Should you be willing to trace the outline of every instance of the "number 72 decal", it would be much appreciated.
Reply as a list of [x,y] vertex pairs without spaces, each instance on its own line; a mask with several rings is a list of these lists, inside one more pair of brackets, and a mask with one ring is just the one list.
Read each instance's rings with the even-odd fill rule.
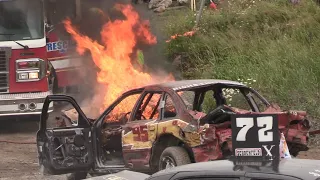
[[[273,126],[273,117],[271,116],[266,116],[262,117],[257,117],[256,119],[258,128],[259,127],[261,127],[262,128],[258,130],[258,138],[259,142],[269,142],[273,141],[273,132],[265,132],[272,130]],[[236,137],[236,141],[246,141],[247,139],[247,134],[249,130],[253,127],[254,127],[254,121],[255,119],[251,117],[239,117],[237,118],[236,119],[236,126],[238,127],[242,127],[238,133]]]

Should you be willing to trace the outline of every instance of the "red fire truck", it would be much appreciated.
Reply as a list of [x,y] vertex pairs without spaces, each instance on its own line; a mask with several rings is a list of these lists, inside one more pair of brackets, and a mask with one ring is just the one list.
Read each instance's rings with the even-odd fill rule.
[[[65,31],[62,22],[67,16],[73,20],[77,20],[81,19],[81,4],[80,0],[0,0],[0,116],[12,116],[17,115],[40,114],[42,107],[44,98],[50,94],[56,93],[60,90],[71,86],[75,86],[82,81],[78,73],[82,63],[82,58],[78,56],[75,50],[75,44],[70,40],[72,39]],[[51,112],[54,106],[50,106]]]

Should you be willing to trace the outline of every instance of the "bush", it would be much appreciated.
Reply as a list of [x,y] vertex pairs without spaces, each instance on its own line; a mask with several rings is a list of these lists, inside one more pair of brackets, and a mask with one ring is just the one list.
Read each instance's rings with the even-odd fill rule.
[[[258,81],[252,86],[263,94],[270,101],[278,104],[284,109],[292,109],[307,110],[313,117],[320,117],[320,111],[317,103],[320,99],[319,93],[320,75],[320,35],[320,8],[313,1],[303,1],[298,5],[293,5],[286,1],[268,0],[263,1],[245,0],[229,0],[219,4],[219,11],[205,10],[200,22],[199,30],[194,37],[180,37],[168,43],[166,48],[169,59],[173,59],[178,54],[184,54],[181,69],[184,79],[204,78],[227,79],[232,80],[252,78]],[[165,29],[168,36],[178,33],[183,33],[192,29],[195,18],[194,12],[176,11],[167,22]]]

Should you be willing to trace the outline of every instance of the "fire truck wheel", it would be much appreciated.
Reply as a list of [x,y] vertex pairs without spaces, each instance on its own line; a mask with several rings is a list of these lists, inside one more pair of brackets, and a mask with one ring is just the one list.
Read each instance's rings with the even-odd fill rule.
[[191,163],[190,157],[189,156],[187,152],[184,148],[176,146],[171,146],[173,147],[167,147],[162,153],[159,160],[159,171],[161,170],[170,168]]

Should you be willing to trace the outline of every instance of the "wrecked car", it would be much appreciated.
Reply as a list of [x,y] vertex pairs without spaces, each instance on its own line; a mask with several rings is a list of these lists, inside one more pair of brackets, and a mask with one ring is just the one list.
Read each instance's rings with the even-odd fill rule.
[[[278,119],[278,128],[285,136],[291,155],[296,156],[299,152],[308,150],[307,145],[310,127],[309,122],[306,118],[306,111],[283,111],[278,107],[272,105],[255,90],[237,82],[224,80],[183,80],[152,85],[131,90],[123,94],[96,119],[88,118],[73,98],[65,95],[51,95],[46,98],[41,115],[40,128],[37,134],[37,145],[40,165],[44,167],[49,174],[59,174],[73,172],[98,172],[102,173],[128,169],[142,172],[147,171],[153,172],[173,167],[191,163],[209,161],[228,158],[232,153],[232,133],[230,115],[235,114],[274,114]],[[50,117],[58,114],[48,112],[49,104],[54,102],[63,102],[68,103],[74,108],[63,112],[59,119],[66,123],[51,128]],[[264,132],[269,131],[268,126],[264,126]]]

